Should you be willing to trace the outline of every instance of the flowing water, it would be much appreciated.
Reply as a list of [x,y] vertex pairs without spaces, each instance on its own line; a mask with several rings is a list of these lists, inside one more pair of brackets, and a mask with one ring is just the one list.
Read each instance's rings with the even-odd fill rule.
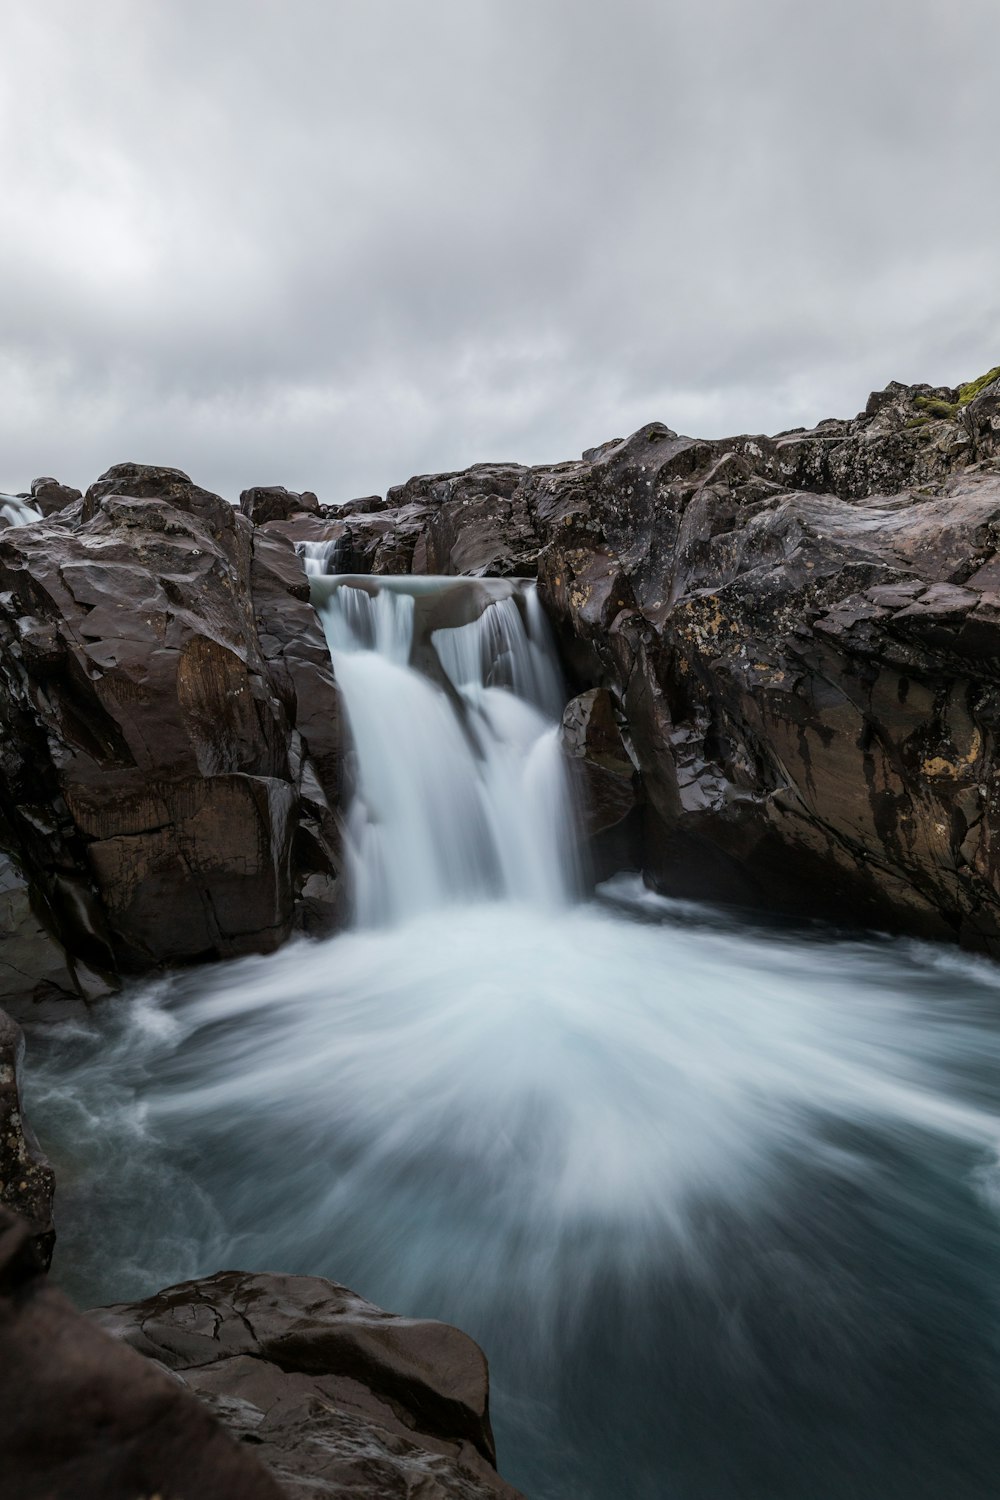
[[323,580],[316,585],[355,743],[351,870],[356,915],[344,935],[148,985],[91,1026],[72,1024],[32,1041],[28,1102],[57,1166],[63,1281],[83,1303],[125,1298],[225,1266],[328,1274],[395,1311],[446,1318],[471,1332],[489,1353],[501,1470],[536,1500],[983,1500],[1000,1491],[1000,972],[990,964],[913,942],[754,926],[712,909],[658,899],[624,875],[582,900],[554,721],[559,686],[531,587],[498,582]]
[[4,523],[0,529],[34,524],[41,519],[41,513],[29,502],[19,496],[0,493],[0,522]]

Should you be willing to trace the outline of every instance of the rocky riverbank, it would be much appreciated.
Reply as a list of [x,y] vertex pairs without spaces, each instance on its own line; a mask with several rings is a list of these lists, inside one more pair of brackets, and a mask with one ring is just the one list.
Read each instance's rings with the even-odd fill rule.
[[0,532],[0,653],[3,783],[0,804],[3,896],[10,918],[0,952],[3,992],[11,1003],[102,993],[124,974],[276,947],[295,931],[329,931],[338,923],[340,741],[337,690],[296,545],[331,554],[341,572],[535,575],[580,701],[567,714],[567,749],[588,771],[590,831],[629,822],[629,851],[662,890],[932,934],[993,953],[1000,949],[1000,898],[993,840],[1000,610],[1000,380],[955,389],[890,385],[857,418],[779,435],[703,442],[655,424],[567,463],[531,468],[499,463],[420,479],[336,510],[279,488],[246,491],[239,511],[174,470],[119,464],[81,495],[49,479],[35,484],[42,520]]
[[[778,435],[702,442],[655,423],[567,463],[530,468],[500,463],[419,479],[337,509],[276,487],[246,491],[238,510],[173,469],[118,464],[82,494],[47,478],[0,510],[0,997],[20,1018],[43,1019],[107,995],[132,975],[278,948],[295,933],[328,934],[341,923],[341,816],[345,761],[338,692],[303,561],[360,574],[534,575],[571,684],[562,731],[598,873],[632,862],[660,891],[949,939],[992,955],[1000,953],[997,738],[1000,727],[1000,370],[962,389],[888,386],[854,419]],[[52,1173],[20,1116],[18,1027],[0,1016],[0,1329],[4,1454],[16,1495],[416,1493],[460,1497],[513,1493],[494,1474],[483,1355],[465,1336],[442,1325],[394,1319],[330,1282],[224,1273],[86,1322],[43,1280],[52,1245]]]

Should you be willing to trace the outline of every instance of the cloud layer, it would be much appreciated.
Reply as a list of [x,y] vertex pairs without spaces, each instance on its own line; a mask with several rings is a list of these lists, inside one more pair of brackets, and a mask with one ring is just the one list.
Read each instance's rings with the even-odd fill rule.
[[5,212],[0,254],[0,488],[22,489],[39,472],[82,485],[118,459],[174,463],[231,497],[251,482],[315,488],[326,501],[379,490],[412,474],[492,458],[559,459],[656,417],[690,433],[771,430],[852,412],[888,378],[955,383],[1000,361],[1000,197],[996,192],[1000,12],[994,0],[839,0],[618,0],[240,0],[41,0],[11,9],[0,66],[0,178]]

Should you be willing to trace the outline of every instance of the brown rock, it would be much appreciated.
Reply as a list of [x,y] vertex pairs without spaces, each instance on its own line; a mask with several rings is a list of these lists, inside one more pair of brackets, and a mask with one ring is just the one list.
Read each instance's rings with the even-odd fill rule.
[[391,1316],[342,1287],[318,1278],[225,1273],[168,1289],[141,1303],[101,1309],[89,1315],[105,1329],[176,1373],[268,1465],[287,1493],[302,1497],[335,1493],[360,1497],[433,1496],[445,1500],[478,1500],[486,1496],[517,1497],[495,1472],[493,1439],[488,1416],[488,1376],[485,1358],[471,1339],[448,1325]]
[[313,492],[290,492],[282,486],[256,486],[243,491],[240,497],[240,510],[257,526],[270,521],[285,520],[300,512],[319,515],[320,509],[318,498]]
[[665,890],[947,937],[1000,954],[1000,871],[993,830],[1000,820],[997,755],[1000,709],[1000,387],[995,379],[966,400],[966,389],[891,384],[850,421],[827,420],[811,430],[706,442],[683,437],[657,422],[562,465],[422,477],[389,492],[384,511],[350,517],[354,571],[535,571],[565,660],[580,686],[610,686],[623,711],[642,780],[646,873]]
[[80,516],[69,513],[5,535],[0,552],[0,766],[0,806],[18,868],[30,886],[33,909],[62,944],[80,990],[81,965],[96,975],[274,948],[299,924],[330,925],[335,901],[318,910],[311,877],[320,872],[335,893],[339,860],[334,810],[339,786],[338,702],[325,640],[308,600],[308,585],[290,545],[277,537],[258,537],[247,518],[176,470],[121,464],[90,486]]
[[33,479],[31,486],[32,504],[45,516],[61,511],[82,500],[82,491],[62,484],[50,476]]
[[577,696],[565,708],[562,724],[562,745],[581,773],[586,832],[593,835],[613,827],[627,817],[637,805],[637,776],[619,727],[611,695],[606,688],[595,688]]
[[181,1500],[279,1500],[283,1492],[249,1448],[239,1446],[179,1381],[81,1317],[65,1297],[39,1276],[30,1225],[0,1207],[0,1500],[136,1500],[157,1495]]

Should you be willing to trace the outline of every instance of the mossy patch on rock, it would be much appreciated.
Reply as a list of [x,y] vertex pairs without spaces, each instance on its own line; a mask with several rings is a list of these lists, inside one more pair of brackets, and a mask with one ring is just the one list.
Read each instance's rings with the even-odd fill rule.
[[949,401],[937,396],[918,395],[914,397],[914,405],[929,418],[948,420],[955,420],[961,411],[985,389],[1000,378],[1000,364],[979,377],[958,387],[956,401]]

